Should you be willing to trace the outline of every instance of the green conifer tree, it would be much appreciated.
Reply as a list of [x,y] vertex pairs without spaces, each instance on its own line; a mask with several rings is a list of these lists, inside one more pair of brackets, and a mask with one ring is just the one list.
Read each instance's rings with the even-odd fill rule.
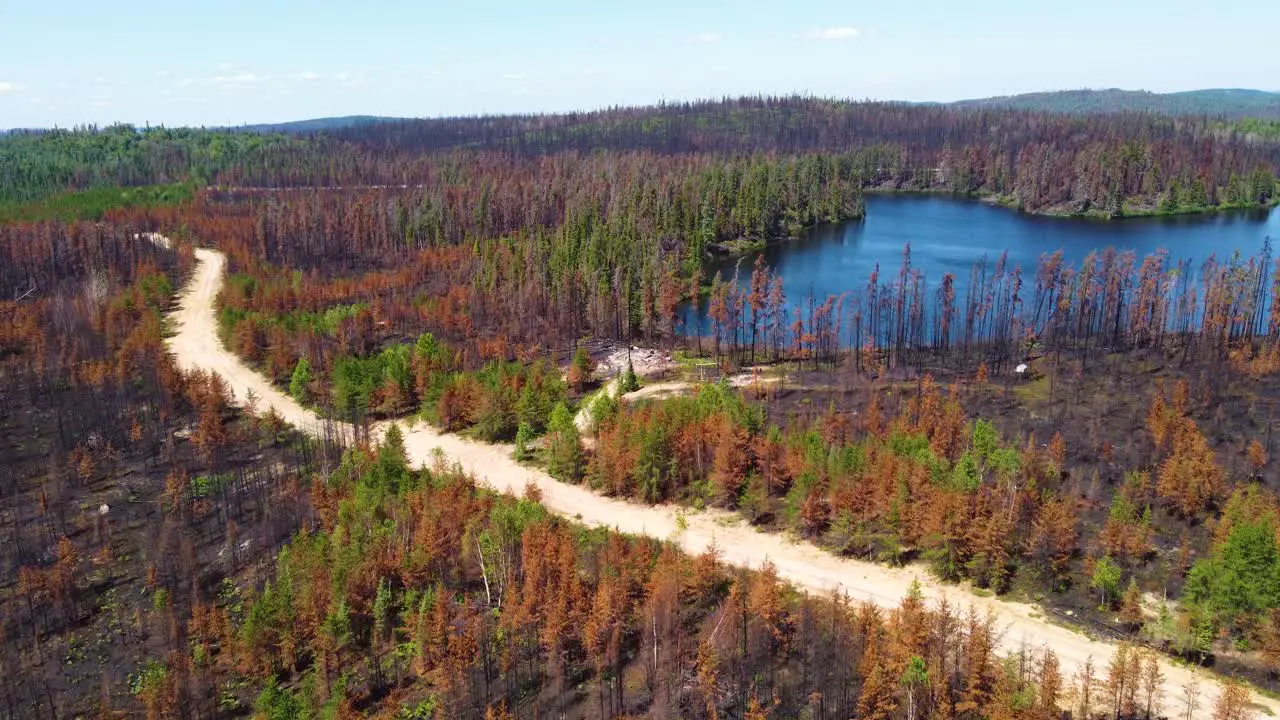
[[298,360],[291,377],[289,388],[290,395],[300,404],[305,404],[308,400],[308,386],[311,380],[310,364],[306,357],[302,356]]
[[578,430],[571,413],[562,401],[553,409],[548,425],[548,472],[558,479],[570,482],[577,482],[582,478],[583,468],[583,454]]

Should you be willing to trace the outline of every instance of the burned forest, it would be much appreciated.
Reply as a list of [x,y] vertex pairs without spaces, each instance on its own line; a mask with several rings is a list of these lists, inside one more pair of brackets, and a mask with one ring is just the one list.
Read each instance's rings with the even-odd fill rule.
[[[1183,247],[1043,247],[1034,263],[981,252],[934,273],[928,244],[904,242],[836,294],[819,296],[767,261],[822,227],[875,223],[875,196],[944,196],[1043,223],[1155,223],[1168,216],[1264,217],[1279,200],[1280,142],[1240,119],[1133,112],[1063,113],[1039,110],[763,96],[560,114],[389,120],[294,131],[113,126],[6,132],[0,144],[0,718],[395,718],[784,718],[877,720],[1247,718],[1272,709],[1280,678],[1280,445],[1280,261],[1264,231],[1254,247],[1196,255]],[[178,313],[210,315],[211,345],[191,347]],[[200,287],[211,256],[226,262],[213,287]],[[665,522],[629,533],[622,514]]]

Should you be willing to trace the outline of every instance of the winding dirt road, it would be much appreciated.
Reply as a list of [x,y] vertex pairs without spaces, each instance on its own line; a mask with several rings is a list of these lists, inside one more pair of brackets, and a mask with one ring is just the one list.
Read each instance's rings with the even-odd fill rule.
[[[543,503],[554,512],[592,526],[607,526],[622,532],[673,540],[688,553],[698,554],[714,544],[726,562],[756,568],[771,560],[781,577],[816,594],[840,590],[856,600],[868,600],[885,607],[895,607],[917,578],[927,599],[945,598],[956,607],[972,606],[992,614],[1002,632],[1001,647],[1008,651],[1047,646],[1056,652],[1066,673],[1072,673],[1090,657],[1103,669],[1114,651],[1113,643],[1094,640],[1044,620],[1042,612],[1032,605],[979,597],[963,589],[936,583],[919,568],[898,569],[837,557],[804,542],[791,542],[784,535],[759,532],[728,513],[713,511],[684,514],[675,506],[643,506],[600,496],[583,487],[562,484],[541,471],[516,464],[510,446],[483,444],[440,432],[424,424],[402,424],[408,456],[413,464],[431,464],[434,448],[496,490],[519,494],[529,482],[541,489]],[[175,332],[166,342],[181,367],[215,372],[222,376],[238,400],[244,401],[251,390],[260,409],[274,408],[283,418],[303,431],[318,432],[323,423],[315,414],[299,405],[221,345],[217,335],[214,303],[224,279],[225,256],[211,249],[197,249],[195,274],[181,293],[179,307],[171,316]],[[1210,719],[1217,692],[1209,675],[1165,662],[1165,714],[1185,718],[1181,688],[1195,679],[1204,687],[1196,717]],[[1255,695],[1255,701],[1275,713],[1280,712],[1280,703]],[[165,238],[151,235],[152,241],[168,246]],[[378,437],[385,431],[386,424],[374,429]]]

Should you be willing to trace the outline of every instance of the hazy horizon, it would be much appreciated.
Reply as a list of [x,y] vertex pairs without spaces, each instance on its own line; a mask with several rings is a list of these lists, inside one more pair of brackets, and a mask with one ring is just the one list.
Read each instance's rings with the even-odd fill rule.
[[[8,9],[0,37],[0,128],[113,123],[230,126],[360,114],[411,117],[558,112],[759,94],[940,102],[1059,89],[1139,88],[1158,93],[1229,87],[1270,89],[1280,75],[1280,60],[1267,50],[1280,7],[1231,0],[1207,13],[1188,2],[1143,0],[1123,5],[1086,0],[1067,13],[1005,1],[964,8],[915,3],[863,8],[805,0],[783,6],[759,1],[692,5],[661,0],[641,8],[600,6],[579,1],[529,6],[503,0],[480,11],[466,7],[433,7],[398,1],[368,7],[323,1],[301,9],[286,3],[237,0],[216,5],[176,6],[154,0],[136,0],[127,8],[73,0],[64,3],[24,4]],[[55,27],[59,52],[48,49]]]
[[758,93],[710,97],[664,98],[648,102],[624,103],[586,107],[571,107],[542,110],[514,110],[502,112],[404,115],[385,115],[353,109],[349,112],[325,115],[291,116],[263,120],[252,118],[231,123],[193,122],[166,123],[148,120],[127,120],[87,121],[68,124],[0,126],[0,132],[26,130],[69,129],[86,126],[106,127],[116,124],[128,124],[137,127],[155,127],[236,128],[354,117],[371,117],[397,120],[546,115],[599,112],[619,108],[635,108],[654,107],[664,103],[670,104],[708,102],[760,96],[771,97],[798,97],[839,102],[867,102],[928,104],[933,103],[943,104],[1035,94],[1046,94],[1064,92],[1098,92],[1102,91],[1145,92],[1162,95],[1189,92],[1222,90],[1270,93],[1280,95],[1280,90],[1261,88],[1226,87],[1220,88],[1190,88],[1183,90],[1153,91],[1143,88],[1083,87],[1079,88],[1054,88],[1006,94],[938,100],[908,100],[890,97],[845,97],[799,93],[762,94]]

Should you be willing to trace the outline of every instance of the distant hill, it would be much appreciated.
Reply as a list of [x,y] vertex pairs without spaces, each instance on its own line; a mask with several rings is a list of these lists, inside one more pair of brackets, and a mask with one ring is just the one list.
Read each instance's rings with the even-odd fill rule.
[[310,119],[277,123],[238,126],[232,129],[250,132],[308,133],[323,132],[372,124],[391,122],[398,122],[408,119],[404,118],[364,115],[346,116]]
[[1126,112],[1147,112],[1170,115],[1204,115],[1237,118],[1251,117],[1269,119],[1280,119],[1280,93],[1248,89],[1209,89],[1161,94],[1138,90],[1107,89],[1043,92],[957,101],[951,105],[959,107],[983,107],[1069,113]]
[[[1052,91],[962,100],[950,103],[925,102],[914,104],[970,108],[1010,109],[1075,114],[1122,112],[1146,112],[1164,115],[1203,115],[1230,119],[1253,118],[1280,121],[1280,93],[1249,89],[1207,89],[1163,94],[1140,90],[1105,89],[1083,90]],[[417,125],[423,122],[442,125],[456,124],[457,118],[434,118],[426,119],[365,115],[352,115],[240,126],[229,129],[248,132],[302,134],[352,131],[371,125]],[[547,121],[547,116],[521,115],[487,118],[490,123],[522,122],[536,125]],[[568,119],[587,119],[597,116],[596,112],[564,114]]]

